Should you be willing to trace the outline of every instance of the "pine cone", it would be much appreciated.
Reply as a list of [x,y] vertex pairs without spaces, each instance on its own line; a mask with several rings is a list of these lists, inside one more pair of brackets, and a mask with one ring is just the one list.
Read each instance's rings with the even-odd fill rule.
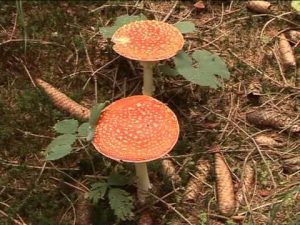
[[295,123],[291,118],[287,116],[273,111],[262,110],[258,110],[246,114],[246,119],[250,122],[256,125],[261,126],[265,126],[272,127],[278,129],[286,129],[291,132],[296,133],[300,132],[300,125],[296,124]]
[[77,118],[84,120],[88,120],[90,113],[89,109],[86,108],[74,101],[54,87],[41,79],[37,78],[38,79],[35,79],[36,84],[40,87],[46,92],[53,102],[54,105],[59,109],[61,109],[69,113]]

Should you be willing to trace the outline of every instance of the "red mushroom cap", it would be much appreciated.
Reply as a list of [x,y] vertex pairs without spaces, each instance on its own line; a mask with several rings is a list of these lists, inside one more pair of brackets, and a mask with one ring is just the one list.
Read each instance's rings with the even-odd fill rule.
[[177,117],[171,109],[161,102],[151,97],[142,95],[137,95],[118,100],[105,108],[100,117],[97,124],[93,141],[95,148],[102,154],[110,158],[118,161],[135,162],[145,162],[154,160],[159,158],[170,152],[178,140],[179,132],[179,127]]
[[114,50],[121,55],[128,58],[140,61],[157,61],[170,58],[177,54],[178,51],[182,49],[184,42],[183,36],[179,30],[174,26],[164,22],[152,20],[146,20],[140,21],[133,22],[123,26],[116,31],[113,36],[112,40],[115,44],[113,47]]

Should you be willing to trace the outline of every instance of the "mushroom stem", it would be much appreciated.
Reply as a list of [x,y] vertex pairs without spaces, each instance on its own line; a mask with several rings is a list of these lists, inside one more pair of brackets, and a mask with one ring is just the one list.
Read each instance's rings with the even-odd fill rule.
[[153,68],[155,64],[155,62],[141,62],[141,64],[143,67],[143,95],[145,95],[152,96],[155,89],[153,81]]
[[151,186],[148,174],[147,167],[146,163],[135,163],[136,172],[137,180],[137,185],[138,193],[137,191],[138,198],[141,203],[144,203],[148,195],[148,191],[151,187]]

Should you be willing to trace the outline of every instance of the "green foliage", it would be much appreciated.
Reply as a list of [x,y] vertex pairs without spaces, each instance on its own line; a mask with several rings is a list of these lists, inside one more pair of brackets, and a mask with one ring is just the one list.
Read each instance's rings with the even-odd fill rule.
[[128,185],[132,183],[133,183],[133,179],[129,178],[129,177],[118,174],[113,174],[115,173],[111,174],[108,178],[107,183],[111,186],[123,186]]
[[107,103],[106,102],[95,105],[91,110],[91,116],[89,122],[82,123],[79,127],[79,122],[74,119],[68,119],[61,121],[57,122],[54,126],[55,131],[62,134],[54,139],[52,141],[48,146],[46,152],[46,160],[56,160],[61,158],[71,153],[72,151],[72,146],[75,142],[77,138],[87,137],[86,138],[87,141],[91,141],[94,134],[95,127],[102,110],[103,110]]
[[107,183],[99,182],[92,184],[91,190],[87,193],[85,194],[85,198],[86,198],[92,201],[93,204],[97,204],[100,199],[104,199],[104,197],[107,191],[108,187],[109,187]]
[[231,219],[230,219],[226,221],[226,225],[236,225],[236,223]]
[[160,64],[158,67],[160,72],[169,76],[175,76],[179,75],[177,71],[169,66],[170,65],[164,64]]
[[72,149],[72,146],[70,145],[58,145],[51,148],[51,150],[47,153],[46,160],[49,161],[56,160],[61,158],[71,153]]
[[72,145],[76,140],[76,135],[72,134],[64,134],[62,135],[61,135],[52,140],[52,141],[49,145],[46,152],[46,160],[56,160],[61,158],[71,153],[72,149]]
[[208,218],[207,217],[207,213],[206,213],[202,211],[201,211],[198,216],[199,220],[198,221],[198,225],[206,225],[207,223]]
[[87,122],[83,123],[79,126],[78,131],[78,135],[82,137],[87,137],[88,134],[89,124],[90,123]]
[[66,120],[60,121],[59,122],[55,124],[54,128],[56,132],[63,134],[73,134],[77,131],[78,125],[78,121],[74,119],[70,119]]
[[131,195],[127,192],[119,188],[111,188],[108,194],[109,202],[110,206],[114,211],[115,215],[120,219],[123,220],[131,219],[133,216],[132,210],[133,208],[133,199]]
[[184,33],[189,33],[194,32],[196,28],[195,29],[195,24],[189,21],[185,21],[181,22],[178,22],[173,25],[177,28],[178,28],[181,33],[186,34]]
[[[197,50],[192,53],[192,59],[187,53],[181,52],[177,54],[174,60],[177,72],[183,76],[188,80],[196,84],[204,86],[208,86],[214,88],[216,88],[221,85],[216,76],[217,74],[221,78],[227,79],[231,76],[224,61],[218,56],[205,50]],[[193,58],[197,62],[193,66]]]
[[85,195],[86,198],[92,201],[93,204],[97,204],[99,200],[103,199],[107,193],[108,200],[111,208],[113,210],[116,217],[121,220],[130,220],[133,216],[133,199],[131,195],[126,191],[114,186],[124,186],[128,184],[128,177],[116,174],[111,174],[108,178],[107,182],[98,182],[93,184],[90,191]]
[[124,15],[117,17],[117,18],[113,25],[109,27],[101,27],[99,30],[101,34],[102,34],[104,38],[111,38],[117,29],[124,25],[128,24],[129,23],[137,21],[146,20],[147,18],[142,14],[141,14],[137,16]]
[[102,110],[105,108],[108,103],[108,101],[105,101],[107,102],[97,104],[92,107],[89,120],[89,127],[88,131],[87,140],[90,141],[93,139],[95,128],[100,115],[101,115]]
[[300,1],[298,0],[292,0],[291,5],[297,12],[300,12]]

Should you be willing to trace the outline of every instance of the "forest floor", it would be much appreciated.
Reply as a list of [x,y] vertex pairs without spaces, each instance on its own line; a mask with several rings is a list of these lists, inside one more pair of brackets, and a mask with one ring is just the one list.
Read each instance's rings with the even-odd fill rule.
[[[91,211],[93,224],[97,225],[124,224],[137,224],[144,212],[148,212],[155,225],[186,224],[300,224],[300,181],[299,164],[300,142],[299,137],[286,130],[255,126],[246,120],[246,113],[258,109],[269,110],[291,117],[299,124],[300,101],[300,76],[295,67],[285,71],[281,64],[276,49],[280,33],[293,29],[300,29],[299,16],[293,12],[288,1],[273,1],[270,13],[260,14],[248,10],[245,1],[204,1],[206,9],[200,10],[193,7],[194,1],[146,1],[77,2],[27,1],[17,5],[14,1],[1,2],[0,15],[0,176],[0,224],[37,225],[82,225],[89,220],[85,214]],[[36,88],[32,79],[38,77],[45,80],[79,103],[89,108],[96,102],[111,101],[127,96],[141,94],[142,80],[140,64],[121,57],[111,49],[111,42],[103,38],[98,28],[111,24],[118,15],[137,15],[141,13],[150,19],[165,20],[171,24],[181,21],[192,21],[196,26],[196,32],[185,35],[185,50],[204,49],[217,54],[226,62],[231,74],[230,80],[222,82],[223,88],[212,89],[191,84],[181,76],[171,77],[155,74],[155,97],[167,104],[178,116],[181,129],[180,140],[169,156],[181,178],[181,182],[174,182],[164,175],[158,161],[149,164],[150,177],[157,189],[150,197],[152,202],[141,208],[137,206],[133,211],[134,215],[131,220],[117,221],[106,198],[95,205],[89,205],[82,195],[90,189],[92,184],[107,177],[112,171],[124,171],[129,175],[134,168],[129,165],[119,164],[102,156],[90,145],[76,147],[73,153],[63,159],[46,162],[44,152],[50,142],[56,135],[53,126],[58,121],[72,117],[56,108],[44,92]],[[239,206],[234,216],[226,217],[218,212],[214,174],[210,174],[196,202],[182,202],[184,189],[195,170],[195,164],[199,159],[206,160],[213,167],[213,155],[207,151],[213,144],[219,144],[232,174],[234,187],[237,191],[247,163],[252,163],[255,174],[254,188],[246,191],[245,196],[249,192],[247,204]],[[256,139],[260,134],[276,142],[262,144]],[[300,46],[294,48],[296,59],[300,59]],[[297,157],[298,161],[289,165],[285,159]],[[125,189],[134,195],[134,185]],[[252,94],[253,86],[259,95]],[[94,77],[90,75],[97,70]]]

